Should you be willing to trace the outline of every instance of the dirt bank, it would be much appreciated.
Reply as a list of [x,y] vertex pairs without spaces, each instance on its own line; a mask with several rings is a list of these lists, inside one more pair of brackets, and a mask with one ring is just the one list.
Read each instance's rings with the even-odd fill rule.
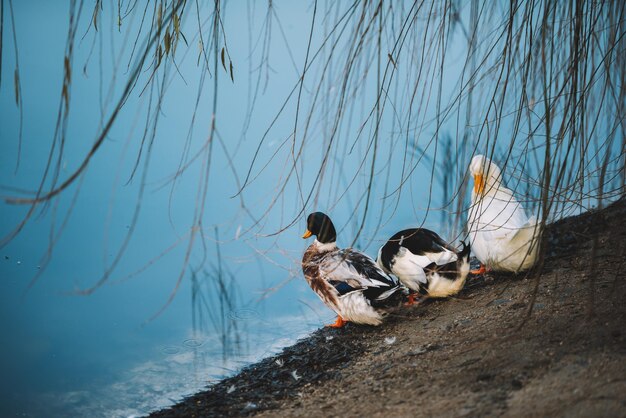
[[[626,279],[626,200],[622,200],[601,211],[594,211],[560,221],[550,226],[545,237],[548,248],[532,314],[523,327],[519,328],[528,311],[537,277],[493,275],[471,280],[458,298],[431,301],[394,313],[378,328],[351,324],[340,330],[322,329],[279,354],[248,367],[238,374],[168,409],[153,413],[154,417],[188,417],[232,415],[291,416],[528,416],[626,416]],[[593,240],[599,243],[594,252]]]

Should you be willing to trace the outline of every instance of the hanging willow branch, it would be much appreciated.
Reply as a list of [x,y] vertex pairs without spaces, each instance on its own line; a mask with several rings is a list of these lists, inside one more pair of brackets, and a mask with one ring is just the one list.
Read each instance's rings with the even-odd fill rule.
[[[484,1],[425,0],[409,2],[366,1],[311,3],[302,56],[296,59],[280,19],[280,3],[248,4],[249,58],[248,75],[235,59],[242,51],[234,51],[227,45],[229,20],[243,18],[225,13],[228,5],[216,0],[205,5],[196,0],[160,0],[140,8],[137,1],[119,2],[109,12],[99,0],[84,7],[94,12],[80,13],[85,1],[72,2],[56,128],[45,171],[34,195],[5,197],[7,203],[30,205],[24,220],[3,239],[4,244],[17,235],[39,206],[60,197],[89,169],[130,97],[149,95],[148,111],[129,183],[141,166],[153,158],[148,150],[158,138],[158,117],[172,76],[188,78],[177,64],[190,55],[201,72],[195,110],[205,89],[213,95],[211,118],[192,117],[176,172],[168,179],[172,192],[186,170],[195,165],[201,170],[194,214],[191,221],[184,266],[197,245],[205,252],[203,216],[208,193],[213,140],[219,137],[217,95],[219,80],[236,84],[247,77],[249,90],[239,141],[220,141],[238,186],[231,195],[240,199],[247,222],[241,234],[274,237],[302,221],[303,214],[322,205],[330,210],[348,206],[351,217],[343,221],[354,229],[354,242],[366,247],[400,211],[414,215],[415,224],[425,224],[434,212],[448,228],[449,239],[463,238],[468,201],[467,166],[473,155],[480,153],[499,162],[508,184],[528,208],[538,213],[542,224],[623,196],[626,191],[626,88],[626,2],[513,0],[507,4]],[[113,19],[118,32],[132,16],[140,18],[128,35],[132,48],[122,89],[81,161],[67,176],[61,176],[72,84],[76,76],[73,50],[78,32],[102,37],[105,18]],[[271,120],[264,121],[265,130],[250,132],[251,121],[272,74],[270,56],[276,27],[297,75]],[[268,192],[262,203],[248,202],[248,190],[260,187]],[[197,124],[209,132],[198,150],[191,146]],[[4,0],[0,9],[0,66],[7,47],[3,43]],[[253,156],[241,157],[244,136]],[[253,16],[262,16],[262,28],[252,28]],[[96,284],[105,283],[119,257]],[[278,144],[268,151],[270,138]],[[126,248],[131,232],[121,247]]]

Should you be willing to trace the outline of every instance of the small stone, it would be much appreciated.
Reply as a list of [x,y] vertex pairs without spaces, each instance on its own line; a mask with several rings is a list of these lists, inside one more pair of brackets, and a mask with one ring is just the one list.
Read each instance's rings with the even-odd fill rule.
[[252,402],[249,402],[245,405],[244,410],[245,411],[251,411],[257,408],[257,404],[256,404]]
[[427,348],[422,346],[423,347],[417,347],[416,349],[412,350],[407,353],[408,355],[413,356],[420,355],[427,352],[428,351]]

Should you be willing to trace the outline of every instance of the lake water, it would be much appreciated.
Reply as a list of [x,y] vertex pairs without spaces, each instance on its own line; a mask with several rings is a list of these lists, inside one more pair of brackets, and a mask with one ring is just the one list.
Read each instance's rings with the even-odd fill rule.
[[[279,242],[241,231],[251,223],[242,217],[238,199],[228,198],[238,190],[222,152],[215,150],[209,200],[205,213],[208,251],[194,250],[186,267],[184,262],[185,246],[196,195],[196,179],[202,170],[193,166],[170,195],[171,188],[161,186],[177,168],[194,103],[194,85],[199,77],[194,58],[181,62],[181,71],[189,73],[185,82],[175,79],[154,148],[139,220],[133,224],[141,174],[126,186],[136,157],[141,130],[135,124],[147,112],[138,110],[147,95],[132,97],[98,157],[80,182],[80,195],[72,208],[75,186],[53,205],[41,205],[19,235],[0,251],[0,322],[4,331],[0,352],[1,416],[132,416],[167,406],[252,362],[276,352],[326,322],[334,316],[319,303],[299,275],[297,260],[306,243],[299,238],[305,225],[299,224]],[[61,85],[69,7],[68,3],[14,2],[24,118],[21,167],[15,172],[20,117],[12,86],[16,52],[5,43],[0,94],[0,181],[3,196],[20,194],[19,190],[37,189],[52,142]],[[100,126],[102,102],[107,115],[107,84],[101,89],[98,80],[124,79],[126,61],[115,68],[109,51],[124,42],[124,34],[111,29],[115,10],[102,10],[101,32],[91,32],[81,41],[93,10],[83,10],[76,51],[67,142],[60,177],[66,177],[80,162]],[[248,99],[244,73],[248,36],[234,30],[230,45],[243,82],[225,84],[220,97],[220,135],[240,137],[244,113],[239,109]],[[75,291],[92,286],[111,264],[131,227],[135,228],[129,244],[107,283],[88,296],[78,296]],[[27,207],[0,203],[0,224],[3,236],[11,232],[27,212]],[[292,85],[271,85],[274,94],[260,97],[259,118],[267,120]],[[49,264],[45,259],[51,236],[59,232],[70,207],[71,215],[53,249]],[[198,112],[205,121],[210,113],[210,99],[201,101]],[[302,27],[291,24],[284,29],[295,39],[302,38]],[[285,15],[306,14],[306,8],[282,8]],[[182,273],[182,280],[172,302],[161,312]],[[245,142],[240,161],[249,161],[252,148]],[[221,234],[221,258],[215,254],[215,232]],[[228,297],[220,295],[218,283],[228,285]],[[258,200],[266,191],[256,191],[246,196]],[[247,10],[234,7],[232,12],[245,18]],[[202,124],[196,137],[206,137],[206,123]],[[193,22],[185,23],[189,34],[193,33]],[[261,129],[254,122],[250,129]]]
[[[298,73],[277,34],[271,41],[271,80],[259,93],[246,136],[242,136],[251,85],[257,81],[254,58],[248,58],[251,39],[236,25],[248,17],[259,32],[266,12],[232,4],[226,23],[237,82],[231,83],[226,73],[221,74],[218,114],[218,130],[229,156],[217,144],[213,151],[202,229],[207,249],[197,243],[185,263],[194,210],[199,200],[197,186],[204,173],[201,163],[191,166],[172,188],[171,180],[183,155],[200,76],[195,56],[179,62],[182,77],[172,77],[148,166],[142,161],[135,177],[130,181],[145,121],[148,93],[132,95],[85,175],[50,205],[39,205],[22,230],[0,250],[0,322],[4,331],[0,352],[1,416],[133,416],[166,406],[276,351],[335,318],[310,290],[301,276],[299,261],[307,242],[300,238],[305,228],[305,214],[279,235],[272,234],[288,225],[300,196],[295,188],[286,189],[277,207],[258,226],[247,212],[260,216],[269,205],[285,163],[278,158],[245,193],[246,211],[235,194],[239,184],[227,157],[234,157],[237,175],[244,176],[260,136],[298,80]],[[15,50],[5,42],[0,93],[0,182],[3,198],[38,189],[53,140],[63,76],[63,63],[70,5],[43,1],[13,2],[18,45],[24,121],[20,166],[16,172],[20,112],[14,97]],[[116,30],[116,11],[108,3],[100,13],[100,32],[86,32],[94,10],[82,10],[75,52],[67,135],[59,176],[62,180],[78,167],[120,94],[130,50],[116,56],[127,35]],[[308,33],[307,23],[311,18],[310,6],[285,3],[278,8],[295,63],[303,63]],[[328,207],[341,191],[335,190],[332,197],[317,197],[315,208],[331,209],[340,229],[339,245],[350,245],[357,229],[349,205]],[[199,102],[197,127],[191,136],[191,153],[200,152],[206,138],[212,100],[210,89]],[[262,147],[261,156],[268,160],[291,130],[295,109],[291,107]],[[29,207],[0,203],[0,225],[3,236],[10,234],[26,215]],[[116,265],[105,282],[89,295],[78,295],[98,282],[111,265]],[[344,162],[341,183],[348,180],[350,170],[358,166],[358,160]],[[411,211],[398,214],[397,222],[404,226],[413,222]],[[190,38],[194,32],[193,20],[182,25]],[[355,202],[362,192],[350,193],[343,199]],[[398,224],[384,227],[383,234],[391,234]],[[108,91],[114,75],[116,88]],[[132,220],[140,203],[138,221]]]

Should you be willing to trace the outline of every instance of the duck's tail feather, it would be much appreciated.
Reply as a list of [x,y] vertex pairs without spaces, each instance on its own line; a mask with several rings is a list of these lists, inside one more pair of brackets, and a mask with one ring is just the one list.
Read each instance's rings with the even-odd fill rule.
[[396,285],[377,296],[375,299],[370,299],[370,302],[373,307],[378,308],[397,306],[403,302],[405,297],[405,290],[404,286],[400,285]]
[[469,258],[470,253],[471,249],[471,245],[466,243],[462,240],[461,239],[462,249],[458,254],[457,252],[458,260],[459,261],[461,261],[466,258]]
[[533,241],[533,246],[537,247],[542,233],[541,226],[538,222],[537,218],[533,215],[523,227],[519,229],[511,239],[512,242],[517,242],[522,243],[529,242]]

